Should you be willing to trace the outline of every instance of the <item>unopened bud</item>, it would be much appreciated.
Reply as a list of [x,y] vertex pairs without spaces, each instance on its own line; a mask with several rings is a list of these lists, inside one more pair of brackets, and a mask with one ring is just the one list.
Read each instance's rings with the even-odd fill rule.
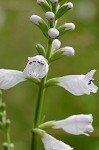
[[55,37],[59,36],[59,31],[58,30],[54,28],[50,28],[48,31],[48,35],[52,38],[57,38]]
[[73,8],[73,3],[69,2],[67,3],[66,4],[67,8],[69,9]]
[[66,31],[70,31],[71,29],[71,31],[75,29],[75,24],[73,23],[66,23],[64,24],[59,27],[58,28],[59,34],[60,36],[66,32]]
[[64,23],[65,30],[74,30],[75,28],[75,24],[73,23],[66,23],[65,25]]
[[53,40],[52,45],[52,49],[54,50],[58,50],[60,48],[61,44],[61,43],[58,39],[54,39],[56,40]]
[[48,27],[45,21],[40,17],[36,15],[32,15],[30,18],[31,22],[32,22],[38,26],[46,37],[48,37]]
[[39,24],[42,20],[42,18],[36,15],[32,15],[30,18],[31,22],[32,22],[37,25],[39,25]]
[[66,47],[62,48],[63,53],[62,54],[62,55],[73,56],[74,56],[75,52],[74,48],[70,47]]
[[51,11],[51,7],[47,1],[45,0],[37,0],[37,3],[41,6],[44,11],[44,12]]
[[60,18],[60,17],[66,13],[69,9],[73,8],[73,4],[70,2],[63,4],[62,6],[58,8],[56,15],[56,19]]
[[54,13],[49,11],[50,12],[46,12],[45,15],[48,20],[53,20],[55,16],[55,14]]

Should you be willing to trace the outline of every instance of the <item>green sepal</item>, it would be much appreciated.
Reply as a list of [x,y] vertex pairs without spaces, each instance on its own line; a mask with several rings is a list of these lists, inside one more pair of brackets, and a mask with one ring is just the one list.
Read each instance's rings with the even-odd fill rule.
[[47,1],[43,2],[40,2],[39,4],[42,8],[44,12],[51,11],[51,7]]
[[60,26],[56,29],[59,31],[59,36],[60,36],[67,32],[68,31],[70,30],[66,30],[66,28],[65,24],[64,24]]
[[54,78],[47,80],[47,81],[45,85],[45,87],[54,86],[58,84],[60,82],[56,79],[58,78]]
[[66,2],[65,4],[64,4],[57,10],[56,14],[56,18],[54,19],[58,19],[62,16],[70,9],[72,8],[68,8],[68,6]]
[[41,30],[42,32],[45,36],[46,37],[48,38],[48,26],[44,20],[42,19],[39,23],[39,25],[37,25]]
[[56,60],[62,57],[63,52],[62,49],[59,49],[55,51],[51,56],[49,62],[55,61]]
[[43,55],[45,57],[46,54],[45,49],[41,44],[36,44],[36,50],[38,51],[39,55]]
[[50,121],[46,122],[40,125],[39,128],[43,130],[50,128],[52,128],[54,126],[54,122],[56,121]]
[[40,136],[41,138],[44,137],[45,131],[38,128],[34,128],[33,130],[32,128],[32,132],[33,132]]
[[26,77],[27,80],[34,82],[34,83],[39,85],[40,83],[40,79],[30,77]]

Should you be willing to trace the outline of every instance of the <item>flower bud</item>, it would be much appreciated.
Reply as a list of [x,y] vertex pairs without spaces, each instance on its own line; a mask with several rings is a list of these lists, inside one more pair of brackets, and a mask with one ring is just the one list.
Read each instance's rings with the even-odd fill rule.
[[65,29],[66,30],[74,30],[75,28],[75,24],[73,23],[66,23],[65,25],[64,23]]
[[75,24],[73,23],[66,23],[64,24],[59,27],[58,28],[60,37],[62,35],[67,31],[73,31],[75,28]]
[[41,6],[44,11],[44,12],[51,11],[51,7],[50,6],[46,0],[37,0],[37,3]]
[[26,77],[39,78],[43,78],[48,72],[49,67],[47,62],[45,58],[41,55],[36,55],[38,56],[30,57],[28,58],[29,62],[28,62],[26,67],[23,72],[24,76]]
[[69,9],[73,8],[73,4],[70,2],[64,4],[60,7],[59,8],[56,14],[56,19],[60,18],[60,17],[66,13]]
[[60,48],[61,44],[61,43],[58,39],[54,39],[56,40],[53,40],[52,45],[52,49],[54,50],[58,50]]
[[52,38],[57,38],[55,37],[59,36],[59,31],[58,30],[54,28],[50,28],[48,31],[48,35]]
[[32,22],[38,26],[46,37],[48,37],[48,27],[44,20],[40,17],[36,15],[32,15],[30,18],[31,22]]
[[63,53],[62,54],[62,55],[73,56],[74,56],[75,52],[75,50],[71,47],[66,47],[62,48]]
[[32,15],[30,18],[31,22],[32,22],[37,25],[41,24],[39,23],[42,22],[42,18],[36,15]]
[[46,18],[49,20],[53,20],[55,16],[56,15],[52,12],[49,11],[45,13]]

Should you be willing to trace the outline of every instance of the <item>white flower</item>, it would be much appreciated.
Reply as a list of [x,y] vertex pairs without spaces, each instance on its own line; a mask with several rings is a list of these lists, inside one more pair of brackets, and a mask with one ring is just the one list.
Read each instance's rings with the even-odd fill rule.
[[30,18],[31,22],[32,22],[37,25],[39,25],[39,24],[42,20],[42,18],[36,15],[32,15]]
[[97,70],[92,70],[85,75],[70,75],[57,78],[55,79],[59,82],[56,84],[64,88],[71,93],[77,96],[83,95],[84,94],[88,94],[88,96],[91,92],[96,93],[98,89],[98,87],[92,83],[96,80],[93,79],[93,76],[96,71]]
[[57,38],[55,37],[59,36],[59,31],[58,30],[54,28],[50,28],[48,31],[48,35],[52,38]]
[[58,39],[54,39],[52,43],[52,49],[54,50],[58,50],[60,48],[61,44],[61,43]]
[[38,55],[34,57],[29,57],[28,59],[29,61],[26,67],[23,72],[25,77],[41,78],[43,78],[47,73],[49,68],[45,58],[41,55]]
[[74,115],[67,118],[66,119],[54,122],[54,127],[52,128],[58,129],[56,128],[61,128],[66,132],[71,134],[78,135],[83,134],[89,136],[89,134],[85,132],[93,132],[93,130],[94,130],[92,126],[93,118],[91,114],[87,115],[81,114],[79,115]]
[[62,55],[73,56],[74,56],[75,52],[74,48],[67,46],[69,47],[66,47],[62,48],[62,52],[63,51]]
[[43,56],[39,55],[38,55],[34,57],[29,57],[28,60],[29,58],[29,62],[28,62],[26,67],[23,72],[15,70],[1,69],[0,70],[0,89],[8,89],[23,81],[26,81],[26,78],[30,77],[35,78],[43,78],[47,73],[49,68],[45,58]]
[[64,24],[65,30],[74,30],[75,28],[75,24],[73,23],[66,23]]
[[49,20],[50,20],[54,19],[55,15],[53,12],[48,11],[48,12],[45,13],[46,18]]
[[42,141],[44,145],[45,150],[73,150],[73,148],[72,148],[68,145],[64,143],[63,142],[56,139],[50,135],[46,133],[45,133],[43,137],[42,136]]

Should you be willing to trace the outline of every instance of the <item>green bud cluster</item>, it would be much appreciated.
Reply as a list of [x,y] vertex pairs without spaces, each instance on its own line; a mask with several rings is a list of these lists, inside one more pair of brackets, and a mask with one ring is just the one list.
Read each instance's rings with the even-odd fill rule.
[[6,136],[7,139],[6,140],[8,141],[3,143],[4,150],[14,150],[14,146],[11,142],[10,144],[9,135],[8,137],[10,125],[11,123],[9,119],[7,119],[7,117],[6,108],[5,110],[6,106],[4,102],[2,102],[2,92],[0,89],[0,128],[3,132],[4,130],[4,132],[7,137]]

